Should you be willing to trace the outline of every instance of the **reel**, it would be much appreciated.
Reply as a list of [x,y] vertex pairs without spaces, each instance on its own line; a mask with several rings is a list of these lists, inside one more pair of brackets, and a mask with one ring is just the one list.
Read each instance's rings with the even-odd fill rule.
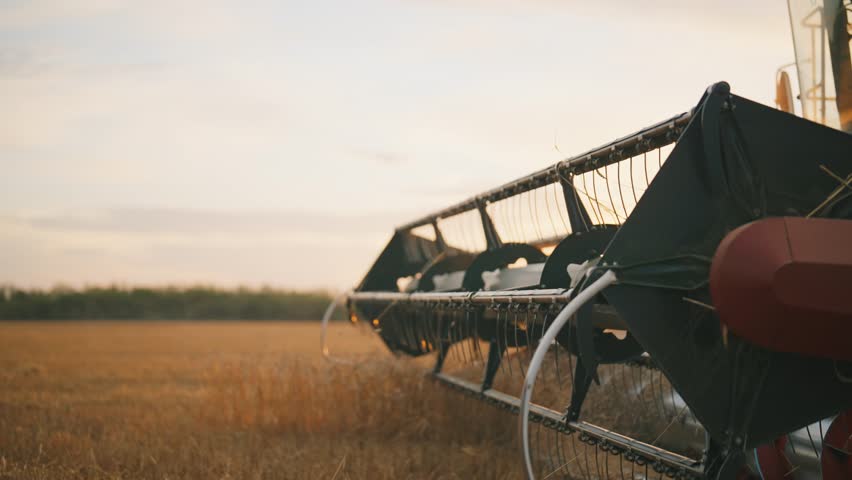
[[392,351],[415,357],[434,355],[433,376],[438,382],[520,416],[522,457],[529,478],[641,479],[848,478],[852,384],[845,372],[852,346],[852,301],[842,291],[852,283],[852,225],[843,206],[852,176],[852,136],[775,110],[732,94],[725,82],[708,87],[696,108],[397,228],[392,239],[347,301],[350,314],[368,323]]

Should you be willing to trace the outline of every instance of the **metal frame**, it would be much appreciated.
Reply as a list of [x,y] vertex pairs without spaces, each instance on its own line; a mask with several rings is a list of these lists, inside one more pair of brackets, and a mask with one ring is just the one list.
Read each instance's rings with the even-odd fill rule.
[[411,222],[398,227],[396,231],[409,231],[422,225],[433,224],[440,219],[447,218],[468,211],[481,208],[488,204],[556,182],[574,175],[581,174],[603,166],[614,164],[624,158],[641,154],[674,142],[692,117],[692,111],[679,114],[597,148],[559,162],[551,166],[489,190],[457,204],[430,214]]

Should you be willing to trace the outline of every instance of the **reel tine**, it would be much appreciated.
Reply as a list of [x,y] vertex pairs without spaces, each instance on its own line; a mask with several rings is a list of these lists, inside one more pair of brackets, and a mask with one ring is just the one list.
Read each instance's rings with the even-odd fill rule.
[[462,315],[463,319],[462,322],[465,341],[463,341],[465,350],[470,364],[475,361],[472,342],[470,312],[466,305],[461,305]]
[[[822,445],[826,444],[825,443],[825,433],[823,430],[822,420],[821,420],[817,422],[819,430],[819,437]],[[820,457],[818,458],[821,458],[821,453],[820,451]]]
[[441,316],[433,315],[429,317],[432,324],[432,330],[439,353],[440,356],[446,357],[446,353],[444,350],[445,347],[441,337],[441,331],[442,321]]
[[601,209],[602,204],[601,206],[600,198],[597,192],[596,186],[597,182],[595,177],[594,175],[594,171],[591,172],[593,172],[592,177],[592,189],[595,201],[596,204],[597,202],[598,211],[601,216],[602,222],[603,224],[603,215]]
[[557,441],[557,446],[558,466],[552,471],[558,471],[559,475],[563,478],[570,478],[570,472],[568,469],[568,464],[570,463],[567,459],[565,452],[564,443],[565,440],[562,433],[555,430],[554,431]]
[[[813,451],[816,456],[817,459],[821,459],[821,451],[817,449],[815,442],[814,442],[812,434],[810,430],[810,425],[809,425],[805,427],[805,428],[809,441]],[[822,435],[820,438],[823,439]],[[821,421],[820,424],[821,426]]]
[[634,209],[636,204],[638,204],[638,198],[636,194],[634,175],[633,162],[633,156],[631,156],[629,160],[630,178],[630,184],[634,201]]
[[424,323],[428,318],[428,313],[424,313],[424,315],[414,317],[408,324],[409,330],[408,334],[411,342],[412,342],[412,347],[418,350],[423,351],[420,337],[421,337],[419,330],[420,325]]
[[503,359],[505,355],[505,343],[501,343],[501,335],[500,310],[499,305],[496,305],[496,317],[495,326],[496,324],[495,338],[497,343],[498,349],[501,353],[500,361],[498,364],[498,371],[505,374],[506,367]]
[[600,450],[596,444],[590,444],[590,448],[594,449],[594,457],[595,469],[598,479],[606,478],[602,474],[602,470],[599,461],[599,456]]
[[538,344],[533,340],[534,336],[534,329],[539,317],[539,307],[536,306],[527,311],[526,316],[526,351],[527,355],[526,362],[527,368],[530,365],[535,348]]
[[418,335],[420,338],[420,344],[425,346],[424,350],[430,352],[434,349],[434,343],[432,342],[431,335],[430,321],[432,316],[430,315],[425,315],[421,317],[418,323]]
[[473,336],[474,348],[477,354],[479,363],[481,364],[484,363],[484,358],[482,350],[482,346],[480,340],[478,325],[479,325],[480,315],[476,312],[474,312],[473,317],[473,324],[474,334]]
[[408,330],[407,334],[409,338],[413,348],[417,349],[422,351],[420,339],[420,335],[419,331],[420,329],[420,325],[424,323],[428,318],[428,313],[423,315],[411,317],[411,321],[407,322]]
[[458,361],[458,350],[452,346],[456,345],[456,339],[454,334],[455,322],[451,311],[445,314],[447,324],[446,333],[449,344],[447,355],[448,358],[452,358],[454,361]]
[[[526,369],[523,364],[523,360],[522,356],[520,352],[521,348],[519,344],[518,331],[519,331],[518,320],[518,310],[516,310],[514,314],[514,318],[513,327],[515,339],[515,356],[518,362],[519,371],[521,376],[524,377]],[[520,307],[520,305],[517,306]]]
[[463,363],[462,355],[463,351],[459,347],[460,337],[458,328],[459,326],[459,320],[457,316],[452,309],[449,314],[451,318],[450,331],[452,345],[457,347],[450,350],[453,351],[455,360],[459,362]]
[[567,233],[571,231],[569,228],[568,223],[565,218],[565,213],[563,212],[564,208],[559,208],[560,204],[556,185],[554,182],[553,187],[553,193],[555,205],[554,209],[555,208],[557,212],[561,222],[563,226],[564,231]]
[[507,220],[510,224],[512,229],[513,235],[513,242],[519,242],[522,237],[522,233],[518,228],[516,221],[514,204],[516,200],[515,196],[511,194],[506,200],[506,214]]
[[[628,396],[630,391],[629,388],[628,382],[626,378],[626,374],[625,371],[626,367],[623,363],[613,367],[616,368],[620,367],[621,379],[621,385],[624,392],[628,392]],[[615,372],[613,375],[615,376]]]
[[658,413],[661,417],[665,417],[665,413],[664,408],[661,403],[660,399],[662,395],[659,393],[659,370],[651,370],[651,376],[650,380],[651,382],[651,386],[652,398],[655,404],[656,409]]
[[669,384],[668,380],[665,376],[662,371],[659,371],[660,393],[661,393],[660,398],[661,404],[663,405],[666,418],[672,417],[677,414],[677,409],[672,406],[668,405],[665,398],[666,396],[665,385]]
[[578,461],[580,456],[576,445],[577,441],[578,433],[574,432],[570,435],[570,439],[572,454],[572,459],[576,464],[576,468],[580,473],[580,474],[585,476],[583,473],[581,462]]
[[426,344],[425,349],[427,352],[431,352],[430,343],[430,328],[429,319],[428,315],[423,317],[418,317],[414,320],[418,325],[418,330],[421,340],[424,340]]
[[558,432],[554,431],[555,435],[555,439],[556,467],[551,469],[551,472],[556,473],[563,474],[564,462],[564,454],[562,447],[561,436]]
[[[546,429],[545,436],[546,446],[545,455],[544,455],[547,468],[548,472],[552,472],[556,469],[554,467],[555,463],[553,460],[553,443],[550,437],[552,433],[551,429]],[[546,428],[542,426],[541,428]]]
[[622,364],[622,372],[624,376],[625,384],[628,392],[628,397],[632,396],[638,399],[637,390],[637,386],[635,380],[634,371],[634,367],[630,365],[626,364]]
[[414,317],[411,323],[412,331],[414,342],[414,346],[418,351],[423,352],[427,351],[427,347],[423,344],[425,343],[423,331],[423,327],[425,322],[425,318],[421,317]]
[[[578,176],[582,179],[583,186],[581,191],[585,197],[589,200],[589,205],[592,211],[592,215],[594,216],[593,223],[597,224],[601,223],[598,213],[596,210],[596,205],[595,203],[589,194],[589,190],[587,184],[587,176],[585,173]],[[577,188],[575,184],[575,191]]]
[[[502,330],[505,351],[504,354],[504,358],[506,361],[501,361],[501,364],[506,363],[510,378],[514,376],[510,354],[510,348],[508,342],[508,331],[509,313],[507,308],[505,315],[502,328],[499,330]],[[499,309],[498,311],[498,319],[499,317]]]
[[[641,373],[642,367],[636,367],[630,366],[630,375],[634,394],[637,398],[643,405],[643,410],[645,407],[645,403],[643,398],[641,394],[642,387],[641,380]],[[637,370],[639,375],[639,381],[636,380]]]
[[624,163],[620,161],[616,163],[617,172],[616,173],[617,183],[618,187],[618,191],[625,218],[629,215],[627,209],[624,198],[624,195],[622,191],[621,170],[621,164]]
[[543,432],[543,439],[540,443],[542,447],[536,454],[537,460],[545,471],[548,474],[553,471],[555,464],[553,454],[553,443],[550,438],[551,434],[551,430],[543,425],[545,424],[539,424],[540,432]]
[[[548,188],[555,188],[555,182],[545,185],[542,191],[543,192],[545,207],[547,214],[548,219],[550,223],[550,227],[553,232],[553,236],[557,236],[556,230],[556,226],[553,217],[550,202],[550,197],[548,192]],[[547,224],[545,221],[545,225]]]
[[402,318],[397,322],[399,329],[400,343],[401,343],[409,347],[412,345],[411,335],[409,333],[409,324],[415,320],[416,316],[408,317]]
[[566,354],[569,366],[568,370],[570,381],[570,386],[573,391],[574,381],[574,366],[573,357],[571,353],[567,351],[566,350]]
[[[534,201],[530,202],[532,219],[536,227],[537,232],[539,240],[543,240],[545,238],[544,231],[541,225],[541,215],[539,211],[538,206],[539,188],[535,189],[530,191]],[[534,210],[536,214],[532,214],[532,210]]]
[[[571,436],[572,453],[573,453],[571,462],[575,473],[571,473],[571,478],[575,478],[575,475],[579,475],[580,478],[590,478],[590,474],[587,469],[584,469],[584,463],[588,466],[587,462],[584,462],[585,458],[585,446],[582,450],[577,447],[577,444],[584,445],[580,439],[579,441],[579,433],[573,432]],[[584,457],[582,461],[580,457]]]
[[525,243],[526,237],[526,232],[524,226],[522,215],[522,195],[519,193],[512,197],[515,201],[514,200],[515,207],[513,213],[513,221],[516,221],[517,223],[520,234],[518,242]]
[[560,443],[560,457],[559,472],[563,479],[571,479],[572,477],[570,467],[572,463],[575,463],[576,459],[575,457],[571,457],[566,447],[566,443],[570,440],[562,433],[557,433],[563,439]]
[[462,364],[465,365],[469,363],[467,352],[464,345],[465,339],[463,317],[460,310],[457,305],[454,311],[456,330],[456,334],[458,347],[457,348]]
[[528,199],[528,204],[530,208],[530,214],[536,228],[537,233],[539,241],[544,239],[540,222],[537,203],[538,203],[538,189],[534,189],[529,192],[533,197],[533,201],[531,203]]
[[646,390],[648,388],[648,384],[646,382],[643,378],[643,373],[648,369],[644,366],[637,366],[637,371],[639,379],[637,394],[641,400],[644,410],[648,410],[652,407],[649,404],[647,397]]
[[442,354],[445,358],[449,357],[449,345],[447,342],[447,338],[445,338],[445,330],[447,321],[444,315],[437,315],[434,317],[436,322],[435,328],[435,332],[438,343],[440,346]]
[[470,316],[464,305],[460,305],[459,317],[461,317],[462,333],[462,345],[464,349],[468,364],[474,363],[473,349],[472,351],[473,346],[470,339]]
[[635,461],[631,461],[630,464],[631,464],[630,471],[630,476],[631,480],[635,480],[636,479],[636,475],[635,470],[636,465]]
[[[570,479],[575,478],[575,474],[571,472],[578,470],[579,463],[579,456],[575,453],[571,453],[577,450],[573,446],[577,435],[576,432],[569,432],[566,437],[563,433],[564,438],[563,443],[563,453],[565,460],[563,463],[565,478]],[[570,444],[571,448],[567,445]]]
[[547,314],[545,314],[545,315],[542,322],[541,329],[539,336],[540,340],[544,335],[548,324],[547,321]]
[[453,319],[451,325],[451,334],[453,345],[457,346],[453,349],[455,353],[455,359],[462,365],[466,364],[465,350],[462,345],[464,337],[461,330],[462,320],[458,310],[454,308],[451,314]]
[[470,348],[475,362],[482,362],[482,354],[480,349],[478,329],[478,317],[476,313],[469,304],[466,308],[467,321],[469,329]]
[[526,311],[526,321],[525,319],[526,328],[525,333],[527,337],[526,340],[526,368],[523,369],[525,373],[531,361],[534,348],[532,339],[533,337],[535,322],[537,319],[537,310],[531,310]]
[[454,319],[451,310],[442,310],[442,316],[445,326],[447,346],[446,356],[448,359],[452,358],[457,360],[457,350],[453,347],[456,343],[455,339],[452,333],[452,329],[454,324]]
[[501,222],[505,227],[506,236],[514,241],[516,237],[513,226],[509,220],[507,213],[507,207],[509,200],[508,198],[497,203],[495,208],[498,210],[501,217]]
[[[569,368],[568,367],[571,388],[573,391],[574,381],[574,364],[571,352],[566,350],[566,354]],[[557,348],[558,350],[558,346],[557,344]]]
[[[651,388],[653,399],[656,405],[657,410],[663,419],[667,416],[662,400],[661,378],[662,374],[659,370],[651,371]],[[655,387],[654,377],[657,376],[657,387]],[[656,375],[654,374],[656,371]]]
[[[666,412],[667,416],[672,417],[678,415],[679,411],[678,407],[673,403],[669,403],[665,401],[665,391],[662,399],[665,406],[666,404]],[[661,388],[666,384],[669,388],[670,394],[673,392],[671,384],[662,372],[660,373],[661,379]]]
[[420,318],[418,331],[421,338],[421,344],[425,344],[425,350],[429,352],[434,351],[435,345],[432,340],[431,315],[425,315]]
[[420,317],[413,317],[406,322],[405,322],[407,330],[407,343],[411,349],[419,350],[420,346],[418,340],[417,341],[416,327]]
[[[394,340],[398,345],[402,345],[406,343],[404,327],[405,329],[405,323],[409,317],[407,314],[403,316],[395,317],[385,325],[380,325],[383,334],[385,334],[394,339]],[[384,333],[386,329],[388,333]]]
[[436,315],[426,315],[426,327],[429,333],[430,341],[434,349],[438,351],[440,355],[444,355],[443,350],[443,345],[440,339],[440,322]]
[[464,335],[462,333],[462,320],[460,315],[458,309],[453,306],[453,323],[456,334],[456,354],[459,360],[463,365],[467,364],[467,358],[463,343],[464,339]]
[[589,446],[588,444],[584,442],[583,445],[583,455],[586,469],[585,474],[586,474],[586,478],[590,480],[592,479],[591,472],[591,468],[589,460],[588,450]]
[[608,166],[603,166],[596,171],[599,172],[603,171],[602,177],[606,186],[609,201],[609,206],[612,210],[613,215],[615,218],[617,224],[621,224],[622,220],[618,214],[616,208],[615,203],[612,196],[609,179]]
[[667,380],[663,373],[659,370],[657,370],[657,374],[659,394],[658,399],[663,411],[664,418],[669,418],[673,415],[670,411],[670,406],[666,398],[667,396],[666,388]]
[[517,232],[516,242],[520,243],[524,243],[525,235],[522,222],[519,221],[519,213],[521,208],[520,201],[520,196],[516,194],[510,197],[509,208],[510,212],[509,212],[511,220]]
[[675,395],[676,395],[674,388],[671,382],[667,381],[667,382],[669,386],[670,395],[672,408],[676,413],[678,409],[678,404],[676,401]]
[[540,436],[542,427],[540,423],[535,423],[533,427],[535,430],[535,434],[530,436],[531,451],[536,453],[536,459],[540,456],[539,452],[541,451],[541,440]]
[[555,372],[557,380],[558,388],[560,392],[564,389],[562,385],[562,381],[560,372],[559,359],[559,345],[557,344],[548,346],[549,349],[553,349],[554,353]]

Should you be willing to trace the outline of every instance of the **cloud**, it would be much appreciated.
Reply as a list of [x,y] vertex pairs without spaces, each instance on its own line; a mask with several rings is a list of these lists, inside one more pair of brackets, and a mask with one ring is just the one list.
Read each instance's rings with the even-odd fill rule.
[[345,215],[299,211],[226,211],[179,209],[124,208],[92,211],[77,211],[25,216],[15,216],[10,218],[35,229],[63,232],[102,232],[128,234],[159,234],[180,235],[225,234],[245,236],[269,234],[339,235],[351,239],[354,234],[390,233],[395,225],[414,215],[401,213],[359,214],[349,213]]
[[350,288],[365,272],[392,234],[394,214],[362,216],[358,218],[285,212],[234,212],[140,209],[115,210],[51,214],[0,215],[0,283],[46,287],[58,282],[72,285],[120,283],[175,284],[210,283],[225,285],[272,285],[296,288],[323,287]]

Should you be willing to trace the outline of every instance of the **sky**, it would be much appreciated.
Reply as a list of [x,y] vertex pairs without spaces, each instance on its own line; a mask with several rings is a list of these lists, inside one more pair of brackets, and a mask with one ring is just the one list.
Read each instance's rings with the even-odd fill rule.
[[399,224],[691,108],[709,84],[726,79],[736,94],[773,106],[775,69],[794,60],[786,4],[769,0],[738,1],[420,0],[204,1],[0,0],[0,283],[31,287],[103,285],[202,284],[344,289],[356,284]]

